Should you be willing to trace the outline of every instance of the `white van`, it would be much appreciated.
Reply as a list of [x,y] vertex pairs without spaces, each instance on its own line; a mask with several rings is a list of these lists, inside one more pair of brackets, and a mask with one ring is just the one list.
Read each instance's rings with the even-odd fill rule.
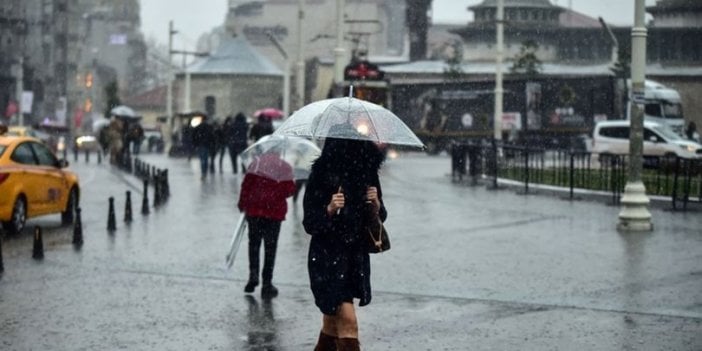
[[[653,157],[660,156],[677,156],[685,158],[702,158],[702,145],[682,138],[669,127],[660,123],[649,121],[644,121],[643,150],[643,156]],[[612,121],[602,121],[597,123],[594,129],[593,134],[591,152],[597,154],[629,154],[629,142],[630,120],[614,120]]]
[[[644,114],[645,121],[646,120],[669,126],[676,134],[683,135],[685,120],[683,114],[682,101],[679,92],[673,89],[651,80],[646,80],[644,90],[645,95]],[[631,104],[627,104],[627,119],[630,119],[631,113]],[[627,81],[629,94],[632,94],[631,84],[630,80]]]

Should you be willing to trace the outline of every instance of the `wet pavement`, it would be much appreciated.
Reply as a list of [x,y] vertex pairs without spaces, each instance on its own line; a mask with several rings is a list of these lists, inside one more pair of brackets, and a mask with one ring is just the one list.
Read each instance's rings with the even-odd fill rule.
[[[494,190],[450,182],[450,158],[411,153],[387,162],[381,173],[392,251],[372,256],[373,303],[358,310],[362,348],[370,350],[702,350],[702,215],[698,212],[679,213],[652,208],[655,232],[644,234],[620,234],[615,229],[619,208],[599,202],[569,201],[546,195],[520,195],[511,190]],[[246,253],[240,252],[231,270],[225,269],[224,258],[233,228],[239,215],[236,205],[241,178],[226,170],[201,182],[197,160],[171,159],[161,155],[146,155],[141,158],[156,167],[169,169],[172,196],[167,203],[141,216],[142,184],[138,179],[104,164],[73,162],[71,167],[81,175],[84,245],[78,250],[72,246],[72,227],[60,227],[59,215],[32,220],[22,235],[3,240],[4,273],[0,278],[0,350],[312,350],[322,321],[308,288],[306,262],[308,239],[301,226],[302,206],[293,202],[281,232],[274,282],[281,292],[274,300],[262,300],[257,292],[247,297],[243,292],[247,272]],[[44,227],[45,259],[33,261],[31,229],[35,224]],[[107,231],[108,196],[115,196],[118,229],[111,234]],[[129,226],[122,222],[126,190],[132,191],[134,220]]]

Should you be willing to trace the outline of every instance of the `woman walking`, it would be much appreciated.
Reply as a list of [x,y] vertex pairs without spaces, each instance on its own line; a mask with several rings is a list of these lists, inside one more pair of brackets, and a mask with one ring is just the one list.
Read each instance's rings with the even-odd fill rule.
[[[263,284],[261,290],[261,295],[264,299],[278,296],[278,290],[272,283],[279,234],[281,229],[281,223],[285,218],[287,211],[287,197],[292,196],[294,192],[293,171],[291,166],[279,157],[275,150],[270,152],[257,157],[248,167],[253,172],[247,172],[242,183],[238,207],[245,214],[249,229],[248,235],[249,241],[248,249],[249,259],[249,279],[244,289],[245,293],[252,293],[259,284],[260,250],[262,240],[264,245],[264,261],[262,273]],[[275,179],[256,172],[263,169],[273,171],[282,175],[282,179]]]
[[369,213],[382,221],[386,219],[387,213],[383,204],[378,172],[383,160],[382,154],[374,143],[367,141],[327,138],[322,153],[313,166],[303,200],[304,214],[303,225],[307,233],[311,235],[308,262],[309,279],[316,305],[322,313],[322,328],[314,351],[335,350],[360,350],[358,338],[358,325],[353,301],[358,298],[360,307],[371,302],[370,261],[367,244],[368,236],[365,225],[369,220]]

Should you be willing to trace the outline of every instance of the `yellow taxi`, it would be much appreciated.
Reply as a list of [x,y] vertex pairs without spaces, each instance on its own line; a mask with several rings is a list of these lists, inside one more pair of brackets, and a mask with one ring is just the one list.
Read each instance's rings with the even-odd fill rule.
[[66,169],[69,163],[65,160],[59,160],[51,150],[38,139],[30,137],[14,136],[3,134],[0,127],[0,218],[3,228],[11,234],[16,234],[22,231],[28,218],[51,214],[61,213],[62,223],[69,224],[73,222],[75,209],[78,208],[80,191],[78,178],[76,174]]

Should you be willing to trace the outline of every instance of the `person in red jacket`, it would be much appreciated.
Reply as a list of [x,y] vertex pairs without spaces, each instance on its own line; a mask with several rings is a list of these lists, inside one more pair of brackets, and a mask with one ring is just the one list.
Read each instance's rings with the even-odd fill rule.
[[281,223],[285,218],[287,211],[287,198],[293,195],[295,191],[295,185],[293,179],[293,169],[288,163],[278,157],[277,153],[269,152],[256,157],[247,168],[247,172],[242,183],[238,205],[239,210],[245,213],[249,229],[248,233],[249,241],[248,253],[249,257],[249,279],[244,289],[245,293],[252,293],[259,283],[260,246],[262,241],[264,242],[264,264],[261,276],[263,281],[261,296],[270,298],[277,296],[278,290],[272,283],[273,272]]

